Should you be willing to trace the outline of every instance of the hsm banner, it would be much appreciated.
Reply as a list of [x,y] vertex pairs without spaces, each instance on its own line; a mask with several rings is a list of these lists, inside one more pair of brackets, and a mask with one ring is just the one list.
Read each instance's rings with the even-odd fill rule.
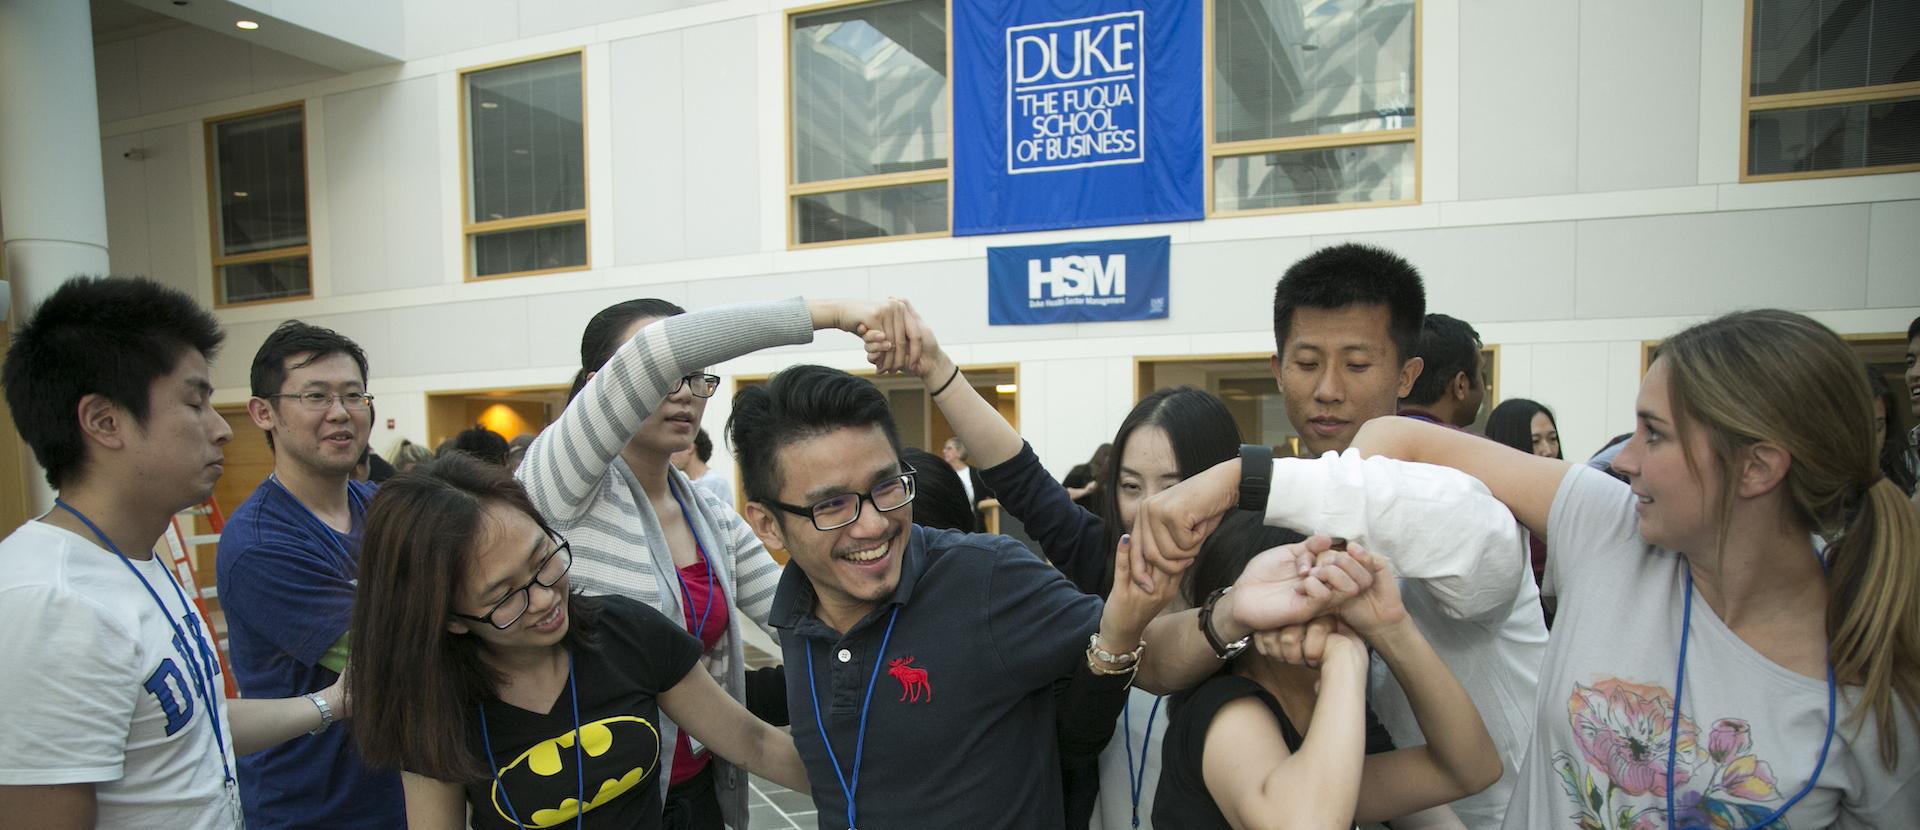
[[1204,217],[1203,0],[967,0],[952,3],[954,58],[954,235],[965,235],[1199,219]]
[[988,248],[990,325],[1008,325],[1160,319],[1168,316],[1170,237]]

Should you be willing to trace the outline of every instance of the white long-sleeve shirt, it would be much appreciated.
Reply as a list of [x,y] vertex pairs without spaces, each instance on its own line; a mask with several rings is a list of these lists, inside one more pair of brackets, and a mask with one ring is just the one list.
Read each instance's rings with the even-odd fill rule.
[[[1504,763],[1502,779],[1483,792],[1454,803],[1452,808],[1469,828],[1499,828],[1534,727],[1535,693],[1548,638],[1530,568],[1526,531],[1480,481],[1455,469],[1378,457],[1364,458],[1352,449],[1314,459],[1275,459],[1265,524],[1346,538],[1386,557],[1398,575],[1406,611],[1473,700]],[[1372,707],[1399,747],[1426,743],[1405,694],[1383,664],[1376,659],[1369,682]]]

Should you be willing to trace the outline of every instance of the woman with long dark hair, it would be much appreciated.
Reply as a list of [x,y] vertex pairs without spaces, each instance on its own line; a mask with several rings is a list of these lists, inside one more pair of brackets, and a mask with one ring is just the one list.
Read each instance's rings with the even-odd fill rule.
[[1551,410],[1538,402],[1522,398],[1514,398],[1501,402],[1489,415],[1485,432],[1487,438],[1525,452],[1544,457],[1563,458],[1556,421]]
[[482,828],[577,826],[663,828],[662,795],[657,783],[664,759],[659,712],[666,712],[717,752],[786,786],[804,789],[808,781],[790,737],[754,717],[698,668],[701,644],[652,608],[620,596],[590,598],[570,592],[571,550],[567,539],[544,521],[522,487],[503,468],[455,452],[387,482],[366,517],[352,622],[348,688],[357,706],[351,729],[368,764],[403,770],[409,826],[419,830]]
[[[581,360],[567,408],[528,448],[516,473],[546,520],[570,539],[577,561],[572,581],[587,593],[635,598],[691,631],[703,644],[704,668],[729,694],[772,723],[786,724],[785,686],[778,668],[747,672],[741,629],[744,620],[766,628],[780,569],[743,518],[672,465],[671,456],[692,446],[708,399],[721,383],[706,367],[761,349],[809,341],[815,329],[877,327],[887,305],[865,301],[785,301],[731,306],[690,313],[665,299],[637,299],[614,304],[592,316],[581,337]],[[715,756],[685,737],[670,717],[660,724],[663,741],[672,749],[664,760],[667,812],[705,830],[747,823],[747,780],[723,755]]]

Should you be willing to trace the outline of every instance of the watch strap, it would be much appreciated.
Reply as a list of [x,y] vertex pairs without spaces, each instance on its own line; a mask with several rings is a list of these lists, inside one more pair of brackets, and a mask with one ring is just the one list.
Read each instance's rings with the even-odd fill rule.
[[1271,447],[1257,444],[1241,444],[1240,449],[1240,473],[1237,508],[1265,513],[1270,490],[1273,466],[1273,452]]

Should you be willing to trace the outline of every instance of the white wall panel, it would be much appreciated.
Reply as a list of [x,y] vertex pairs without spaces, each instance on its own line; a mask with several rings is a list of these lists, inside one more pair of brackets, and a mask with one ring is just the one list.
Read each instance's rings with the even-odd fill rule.
[[136,40],[140,107],[141,113],[155,113],[202,102],[239,96],[254,91],[250,78],[252,57],[250,45],[241,40],[194,26],[180,26],[142,36]]
[[580,340],[588,321],[601,310],[617,303],[640,298],[658,298],[686,307],[687,287],[684,282],[544,295],[527,298],[527,337],[529,346],[527,365],[579,368]]
[[595,155],[610,160],[616,192],[614,200],[615,260],[620,265],[677,260],[686,256],[687,215],[685,210],[687,174],[684,120],[683,33],[674,31],[613,42],[610,49],[614,110],[606,115],[612,118],[617,144]]
[[333,293],[343,295],[431,285],[442,281],[441,234],[459,234],[457,223],[444,219],[438,177],[441,148],[437,142],[435,78],[420,78],[326,97],[325,142],[329,238],[315,240],[325,250]]
[[1609,349],[1606,343],[1579,343],[1575,344],[1543,344],[1533,347],[1533,367],[1528,397],[1553,410],[1565,457],[1583,459],[1597,449],[1606,436],[1606,410],[1608,406]]
[[761,123],[756,98],[758,74],[778,61],[758,51],[753,20],[745,18],[685,29],[682,58],[685,99],[696,105],[657,113],[652,129],[683,131],[684,156],[673,163],[691,174],[693,186],[683,186],[687,257],[731,256],[756,250],[759,242],[758,203],[761,172],[758,151]]
[[206,233],[208,209],[203,178],[196,179],[196,172],[203,176],[205,167],[199,158],[204,145],[198,123],[143,131],[140,140],[148,155],[142,164],[146,178],[149,251],[146,276],[173,285],[211,306],[211,272],[201,267],[210,255],[211,242]]
[[101,156],[104,185],[110,270],[115,274],[132,276],[146,273],[150,259],[148,212],[144,160],[126,158],[124,154],[142,146],[142,136],[135,134],[103,138]]
[[528,307],[524,300],[517,298],[404,308],[390,311],[392,354],[381,361],[391,366],[390,375],[422,375],[519,369],[528,366]]
[[1378,245],[1400,254],[1421,271],[1426,288],[1428,309],[1477,323],[1504,320],[1549,319],[1572,316],[1575,230],[1572,223],[1537,223],[1313,238],[1313,249],[1347,241]]
[[1469,200],[1573,192],[1576,183],[1580,6],[1578,0],[1468,0],[1460,5],[1458,197]]
[[1739,308],[1776,307],[1805,310],[1858,307],[1866,301],[1867,229],[1870,209],[1863,205],[1588,221],[1579,224],[1577,317],[1590,318],[1685,314],[1715,314]]
[[137,56],[137,41],[132,39],[96,44],[94,51],[97,96],[100,120],[105,123],[140,115],[140,89]]
[[1701,4],[1653,0],[1591,0],[1581,4],[1578,112],[1579,191],[1598,191],[1681,186],[1696,184],[1698,157]]
[[403,14],[403,57],[414,60],[511,40],[516,37],[519,11],[517,0],[405,0]]
[[1920,306],[1920,200],[1878,203],[1872,206],[1868,243],[1868,306]]

